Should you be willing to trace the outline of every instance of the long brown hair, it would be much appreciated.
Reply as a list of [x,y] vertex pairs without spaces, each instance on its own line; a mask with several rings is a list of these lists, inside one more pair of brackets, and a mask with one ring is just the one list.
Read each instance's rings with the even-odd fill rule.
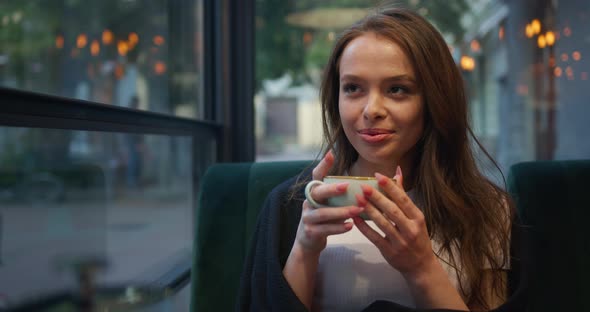
[[437,30],[421,16],[409,10],[400,8],[379,9],[344,31],[337,41],[325,69],[321,87],[322,116],[326,148],[334,151],[335,161],[331,174],[341,174],[350,168],[358,157],[358,153],[348,140],[342,128],[338,107],[339,89],[339,62],[345,47],[354,39],[366,33],[374,33],[395,43],[402,49],[414,68],[417,82],[423,95],[424,107],[424,133],[417,145],[411,184],[420,197],[430,236],[441,244],[441,251],[449,255],[449,264],[458,270],[460,287],[467,303],[489,308],[484,291],[483,271],[490,268],[493,272],[492,289],[501,298],[506,285],[500,272],[508,264],[509,232],[513,209],[508,194],[485,177],[478,168],[471,147],[470,138],[495,165],[493,160],[473,135],[467,116],[467,103],[462,77],[443,38]]

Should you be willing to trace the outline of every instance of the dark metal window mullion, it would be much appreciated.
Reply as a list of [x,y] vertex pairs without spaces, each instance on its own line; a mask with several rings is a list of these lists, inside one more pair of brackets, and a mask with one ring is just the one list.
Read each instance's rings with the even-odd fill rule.
[[0,107],[0,125],[16,127],[44,128],[128,133],[159,134],[190,136],[199,133],[217,136],[221,129],[221,125],[213,122],[194,120],[145,111],[139,111],[115,106],[59,97],[0,87],[0,97],[3,103]]

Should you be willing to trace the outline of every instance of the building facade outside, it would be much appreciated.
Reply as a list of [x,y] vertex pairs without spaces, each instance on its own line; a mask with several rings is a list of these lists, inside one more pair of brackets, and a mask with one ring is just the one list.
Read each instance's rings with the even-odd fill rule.
[[[436,10],[427,3],[419,1],[407,1],[406,5],[414,9],[435,24],[447,41],[457,64],[461,68],[467,88],[471,123],[476,136],[506,174],[510,166],[518,161],[590,158],[590,141],[584,139],[590,117],[590,109],[585,100],[590,96],[588,56],[590,52],[590,39],[585,30],[590,26],[590,4],[586,1],[531,1],[474,0],[470,1],[450,1],[446,9]],[[257,125],[265,124],[268,98],[288,96],[296,100],[293,104],[300,111],[306,111],[307,117],[299,121],[304,129],[318,129],[313,131],[299,131],[298,138],[286,140],[290,145],[265,149],[261,146],[272,146],[271,134],[262,126],[257,129],[258,157],[260,161],[278,159],[301,158],[314,159],[319,153],[322,139],[318,123],[319,105],[319,76],[334,39],[342,28],[362,17],[353,14],[359,7],[367,12],[376,4],[369,1],[357,1],[355,5],[343,3],[338,7],[344,11],[330,11],[330,18],[343,20],[340,24],[319,26],[313,23],[322,6],[298,8],[292,7],[283,9],[283,22],[291,47],[301,46],[305,56],[302,65],[285,64],[280,78],[273,78],[264,62],[257,63],[257,70],[268,75],[260,78],[263,82],[257,97]],[[477,153],[482,167],[497,184],[503,185],[502,177],[482,153]],[[460,25],[447,25],[442,22],[454,13]],[[256,52],[266,56],[273,51],[267,51],[264,44],[258,43]],[[264,27],[263,16],[258,16],[258,27]]]

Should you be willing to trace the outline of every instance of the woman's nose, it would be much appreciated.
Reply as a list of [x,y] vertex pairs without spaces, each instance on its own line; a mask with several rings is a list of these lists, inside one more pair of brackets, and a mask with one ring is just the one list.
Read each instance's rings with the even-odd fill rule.
[[363,113],[364,118],[371,120],[384,118],[386,114],[384,99],[379,93],[373,92],[368,96],[367,101]]

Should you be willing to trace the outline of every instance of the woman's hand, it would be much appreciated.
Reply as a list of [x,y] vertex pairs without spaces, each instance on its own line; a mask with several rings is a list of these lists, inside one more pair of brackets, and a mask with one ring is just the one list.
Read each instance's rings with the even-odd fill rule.
[[362,218],[354,218],[354,223],[365,236],[376,245],[387,262],[401,273],[407,279],[417,279],[421,273],[430,272],[438,262],[432,248],[423,213],[412,201],[404,191],[401,170],[398,166],[395,181],[379,173],[375,173],[379,186],[384,194],[367,185],[362,185],[364,196],[358,194],[357,199],[358,205],[366,208],[366,213],[385,235],[385,237],[371,228]]
[[384,237],[373,229],[361,218],[355,217],[354,222],[357,227],[370,241],[374,243],[389,264],[399,271],[405,277],[417,307],[422,308],[441,308],[461,310],[468,310],[461,296],[451,283],[447,274],[433,252],[423,213],[415,205],[403,190],[403,179],[400,167],[398,167],[396,175],[396,183],[387,177],[377,173],[375,175],[384,195],[368,185],[361,186],[364,194],[356,197],[360,207],[365,207],[367,214],[381,230],[385,235]]
[[[352,228],[353,224],[344,220],[358,215],[364,209],[354,206],[346,207],[314,208],[305,200],[302,206],[302,214],[296,236],[295,242],[283,269],[283,275],[298,298],[310,311],[311,309],[317,271],[321,251],[326,247],[327,236],[347,232]],[[311,190],[310,195],[317,203],[324,203],[328,198],[345,193],[348,186],[347,182],[340,184],[321,184]],[[323,180],[333,165],[334,161],[334,155],[329,151],[314,169],[312,175],[314,180]]]
[[[295,241],[304,252],[318,254],[325,248],[328,235],[340,234],[351,230],[353,223],[345,220],[359,215],[364,209],[356,206],[320,208],[314,208],[306,199],[302,206],[302,216],[299,225]],[[337,184],[324,184],[314,187],[310,193],[312,198],[319,203],[325,203],[327,199],[334,196],[341,195],[346,192],[349,183],[341,183]],[[334,161],[334,157],[331,151],[329,151],[311,173],[314,180],[323,180],[333,165]]]

